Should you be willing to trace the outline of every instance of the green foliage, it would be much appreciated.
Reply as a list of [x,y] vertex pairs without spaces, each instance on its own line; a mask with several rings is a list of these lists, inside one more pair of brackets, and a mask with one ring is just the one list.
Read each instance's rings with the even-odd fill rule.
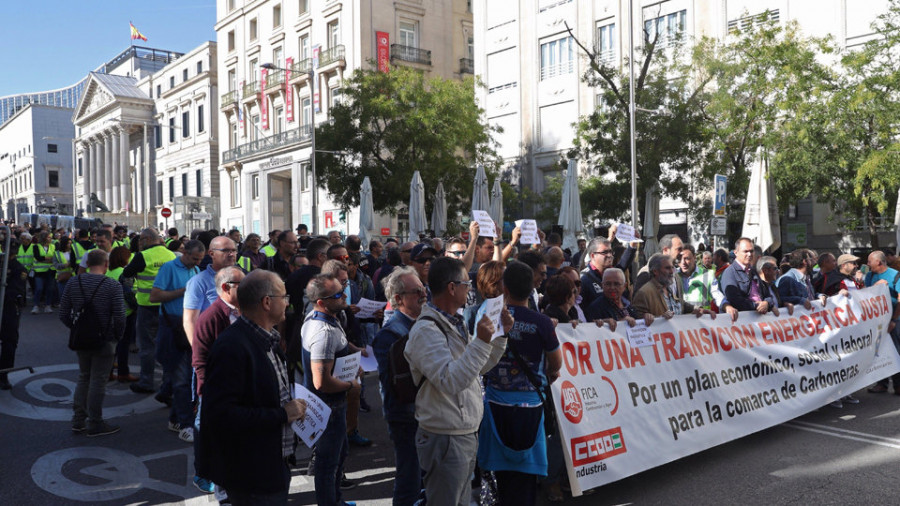
[[471,79],[455,80],[428,78],[420,71],[398,65],[386,73],[360,69],[344,82],[344,103],[332,108],[332,121],[318,126],[316,132],[317,150],[339,152],[343,155],[317,153],[317,177],[344,210],[359,204],[359,190],[366,175],[371,179],[375,212],[392,213],[409,201],[409,185],[415,171],[419,170],[426,189],[426,211],[430,216],[436,184],[443,181],[448,207],[449,222],[460,210],[467,214],[466,204],[470,201],[476,163],[484,163],[490,173],[499,162],[490,138],[490,129],[482,120],[483,111],[475,102],[475,86],[480,84]]

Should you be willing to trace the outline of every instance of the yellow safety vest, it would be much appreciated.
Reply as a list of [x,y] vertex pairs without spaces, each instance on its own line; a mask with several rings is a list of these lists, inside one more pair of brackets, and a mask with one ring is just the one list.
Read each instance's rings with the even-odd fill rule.
[[31,271],[33,264],[33,256],[31,252],[31,243],[27,247],[20,245],[18,250],[17,259],[21,265],[22,264],[26,271]]
[[39,244],[34,244],[34,252],[40,251],[41,255],[45,258],[42,262],[33,257],[33,270],[37,273],[42,273],[53,269],[53,260],[56,249],[52,242],[47,248]]
[[238,258],[237,263],[238,266],[248,273],[253,270],[253,266],[249,257],[241,256],[243,257]]
[[117,247],[125,247],[130,249],[130,242],[127,238],[122,240],[116,241],[113,242],[113,249]]
[[83,256],[87,251],[79,242],[73,240],[72,245],[72,250],[75,254],[77,263],[78,262],[79,264]]
[[150,293],[157,274],[160,268],[163,264],[177,257],[175,254],[162,245],[157,245],[137,253],[142,255],[145,263],[145,269],[136,275],[135,285],[136,297],[139,306],[158,307],[160,303],[151,303],[149,299]]
[[273,245],[269,244],[262,248],[262,250],[265,254],[268,257],[274,257],[277,252],[276,248]]
[[[106,276],[112,279],[118,283],[119,282],[119,278],[121,274],[125,267],[120,267],[116,269],[107,270]],[[128,304],[124,304],[126,316],[129,316],[135,311],[129,307]]]
[[61,274],[67,273],[73,273],[73,269],[71,266],[67,257],[69,253],[58,250],[56,250],[54,254],[54,267],[56,270],[56,279],[58,280]]

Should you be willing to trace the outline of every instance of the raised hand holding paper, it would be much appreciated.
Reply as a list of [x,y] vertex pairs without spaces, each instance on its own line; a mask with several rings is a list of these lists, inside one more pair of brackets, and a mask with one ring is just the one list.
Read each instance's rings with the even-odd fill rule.
[[536,220],[530,219],[522,219],[515,222],[516,226],[520,228],[521,234],[519,241],[522,244],[540,244],[541,242],[538,233],[538,229]]
[[357,319],[362,319],[373,318],[375,313],[379,310],[384,309],[387,303],[385,302],[381,302],[364,298],[362,297],[356,305],[361,310],[355,315]]
[[361,354],[360,352],[356,352],[356,353],[335,359],[334,366],[333,376],[342,381],[351,381],[357,377],[359,371]]
[[504,333],[501,318],[501,314],[504,307],[504,297],[501,295],[497,297],[485,300],[486,305],[485,308],[485,314],[494,324],[495,330],[491,337],[492,340],[503,336]]
[[622,243],[639,242],[643,242],[640,238],[636,236],[635,229],[630,225],[619,223],[617,225],[615,237]]
[[479,226],[479,236],[490,237],[496,237],[496,233],[493,219],[487,211],[479,210],[473,210],[473,220],[477,222]]

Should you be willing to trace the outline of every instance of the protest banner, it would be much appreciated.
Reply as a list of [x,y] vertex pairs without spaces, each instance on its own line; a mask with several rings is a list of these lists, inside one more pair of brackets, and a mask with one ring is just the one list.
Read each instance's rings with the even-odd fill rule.
[[893,310],[886,285],[852,292],[851,297],[831,297],[825,306],[815,302],[809,311],[797,305],[792,316],[783,308],[779,316],[742,311],[736,323],[722,313],[714,321],[708,317],[677,316],[670,320],[658,319],[650,326],[652,346],[631,348],[623,324],[614,332],[591,325],[557,327],[563,358],[561,377],[552,384],[553,401],[562,436],[561,440],[573,495],[739,438],[798,417],[900,371],[900,358],[887,330]]
[[306,412],[305,417],[294,421],[291,425],[293,430],[310,449],[324,432],[330,417],[331,408],[315,395],[303,386],[295,382],[294,387],[294,398],[306,401]]
[[356,378],[359,372],[361,353],[357,352],[352,354],[336,358],[334,362],[333,376],[337,379],[343,381],[351,381]]

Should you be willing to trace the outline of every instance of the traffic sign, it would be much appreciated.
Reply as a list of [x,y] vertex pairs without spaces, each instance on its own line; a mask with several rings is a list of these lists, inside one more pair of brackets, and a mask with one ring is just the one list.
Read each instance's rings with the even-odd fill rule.
[[384,227],[380,230],[382,236],[389,236],[390,234],[390,228]]
[[711,219],[710,230],[710,234],[716,236],[722,236],[726,235],[727,223],[727,218],[723,216],[716,216]]
[[727,176],[716,174],[714,178],[715,195],[713,209],[713,216],[726,216],[726,198]]
[[165,207],[161,209],[160,214],[161,216],[165,218],[169,218],[172,214],[171,208],[167,208]]

